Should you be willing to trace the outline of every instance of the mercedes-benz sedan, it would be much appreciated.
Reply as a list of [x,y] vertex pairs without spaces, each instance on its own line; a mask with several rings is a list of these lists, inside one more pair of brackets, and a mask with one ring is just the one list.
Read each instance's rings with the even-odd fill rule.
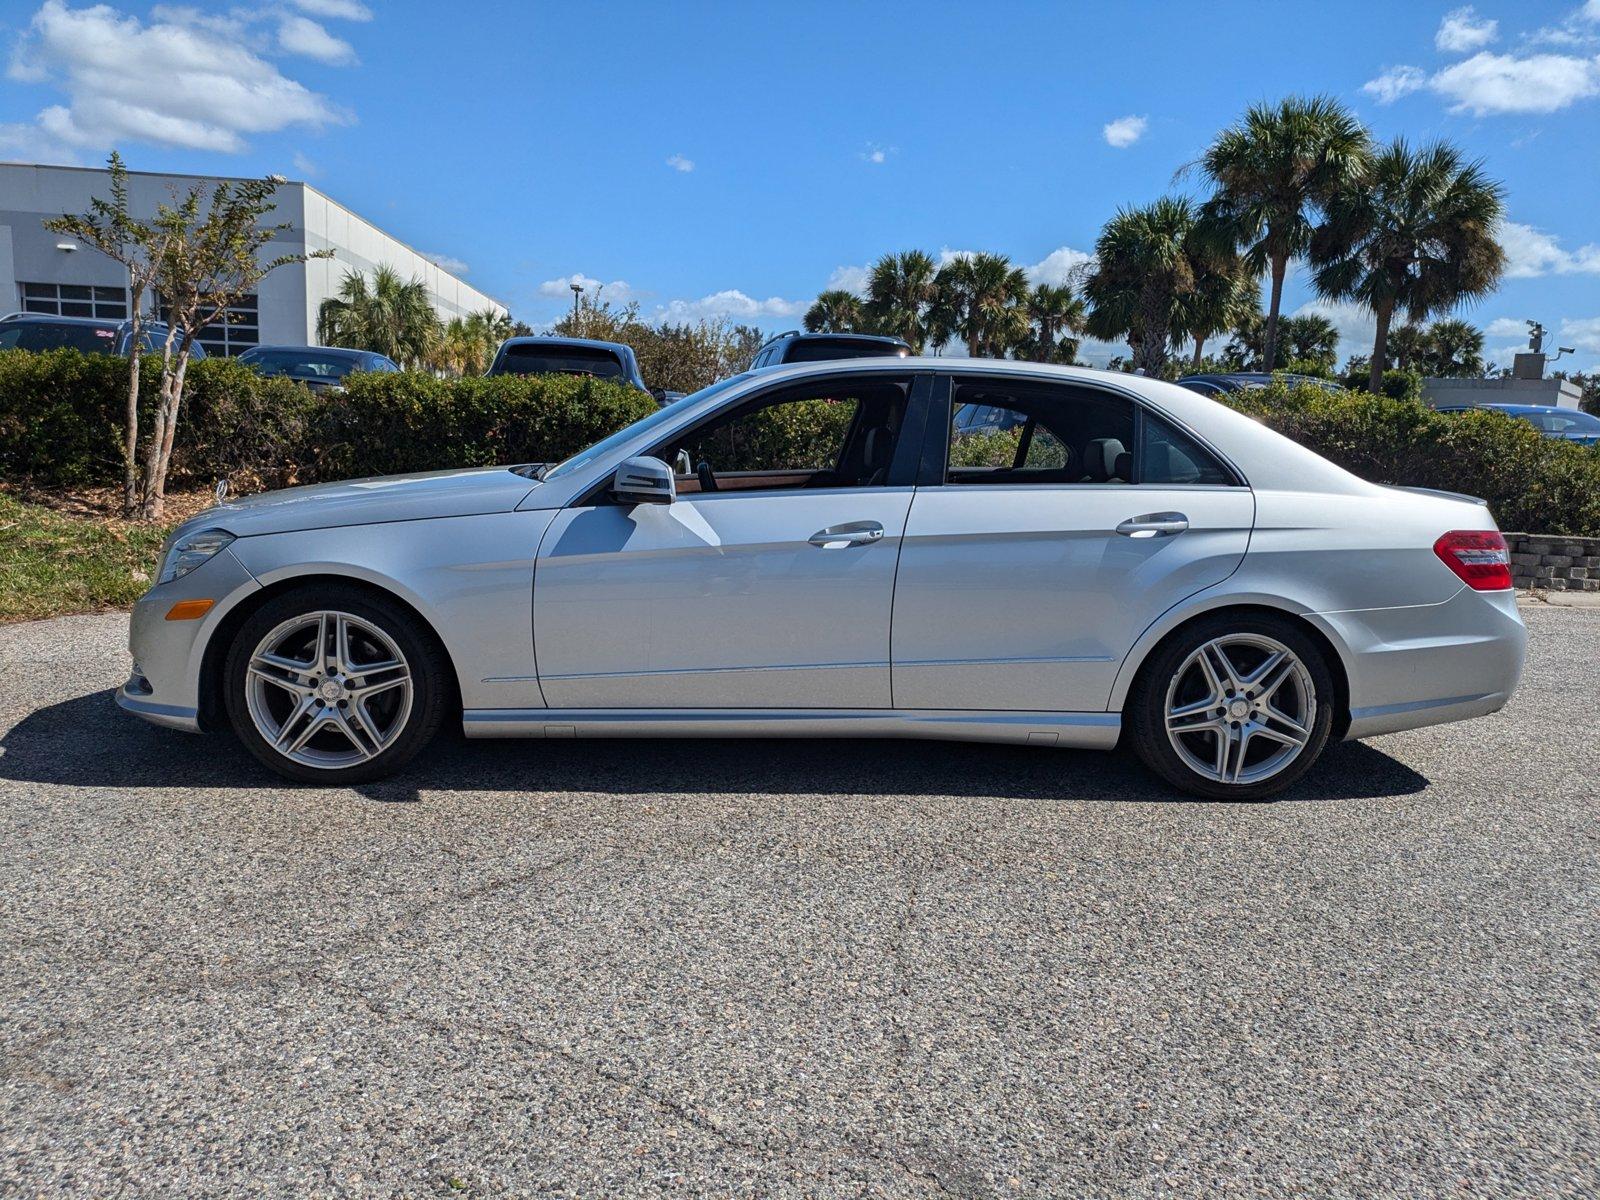
[[1504,706],[1520,676],[1525,644],[1503,542],[1485,505],[1465,496],[1373,485],[1193,391],[1129,375],[983,360],[888,359],[785,366],[731,378],[666,407],[559,464],[451,471],[294,489],[216,506],[178,528],[132,621],[133,674],[117,697],[124,708],[180,730],[232,728],[259,760],[295,781],[346,783],[387,775],[415,757],[446,720],[476,737],[907,736],[1110,749],[1122,741],[1171,784],[1205,796],[1255,798],[1285,787],[1311,768],[1327,743],[1484,715]]

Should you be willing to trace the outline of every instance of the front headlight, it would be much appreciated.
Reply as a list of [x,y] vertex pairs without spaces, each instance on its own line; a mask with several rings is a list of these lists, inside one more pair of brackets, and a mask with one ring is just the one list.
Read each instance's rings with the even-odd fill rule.
[[191,572],[223,550],[234,540],[234,536],[224,530],[207,529],[182,535],[175,539],[166,551],[157,583],[163,584],[176,580]]

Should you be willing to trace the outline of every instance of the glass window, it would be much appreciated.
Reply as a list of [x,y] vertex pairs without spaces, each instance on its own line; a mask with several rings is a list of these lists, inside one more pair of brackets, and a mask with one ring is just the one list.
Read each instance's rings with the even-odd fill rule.
[[783,356],[783,362],[794,363],[860,358],[906,356],[905,348],[889,343],[842,339],[795,339],[786,347],[787,351]]
[[1233,484],[1232,476],[1213,456],[1203,449],[1191,438],[1160,418],[1146,411],[1143,418],[1143,435],[1139,457],[1137,479],[1140,484],[1197,485],[1226,486]]
[[117,327],[63,322],[19,321],[0,325],[0,349],[19,349],[31,351],[44,351],[60,349],[73,349],[86,354],[110,354],[115,352],[117,344]]
[[699,391],[672,403],[661,407],[632,424],[621,429],[545,471],[537,477],[546,480],[556,479],[589,465],[650,430],[677,419],[686,408],[747,380],[749,375],[742,373],[716,382]]
[[909,380],[880,378],[867,380],[824,379],[745,406],[657,446],[654,454],[675,466],[680,493],[877,486],[885,484],[907,405]]
[[588,376],[606,379],[620,379],[625,377],[624,367],[614,352],[590,347],[535,344],[506,345],[496,373],[515,374],[564,374]]
[[92,286],[21,282],[20,287],[24,311],[49,315],[83,317],[118,321],[125,320],[129,316],[126,291],[119,287]]
[[[202,328],[196,340],[209,354],[236,355],[259,343],[258,299],[254,294],[238,298],[219,318]],[[157,296],[158,320],[167,321],[169,316],[166,303]],[[214,310],[202,309],[202,315],[208,315]]]
[[1123,399],[1088,390],[995,380],[956,384],[952,406],[951,436],[945,481],[955,484],[1124,484],[1131,483],[1135,424],[1133,405]]

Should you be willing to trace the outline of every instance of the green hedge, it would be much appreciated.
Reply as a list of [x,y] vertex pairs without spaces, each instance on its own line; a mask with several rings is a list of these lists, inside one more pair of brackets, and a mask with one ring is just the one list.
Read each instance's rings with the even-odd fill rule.
[[1532,424],[1487,409],[1442,414],[1416,402],[1356,392],[1332,393],[1315,386],[1288,387],[1280,383],[1261,390],[1231,393],[1229,404],[1360,476],[1374,482],[1425,487],[1470,494],[1486,499],[1501,529],[1580,536],[1600,536],[1600,449],[1544,437]]
[[[264,378],[233,360],[209,359],[191,364],[172,467],[172,483],[181,486],[228,478],[244,489],[447,467],[560,459],[655,409],[652,398],[622,385],[560,375],[446,380],[415,373],[353,376],[343,393],[317,394],[282,378]],[[0,351],[0,478],[47,487],[110,485],[121,479],[120,440],[127,371],[125,360],[60,351],[44,353]],[[159,361],[145,361],[140,406],[146,422],[154,410],[159,382]]]

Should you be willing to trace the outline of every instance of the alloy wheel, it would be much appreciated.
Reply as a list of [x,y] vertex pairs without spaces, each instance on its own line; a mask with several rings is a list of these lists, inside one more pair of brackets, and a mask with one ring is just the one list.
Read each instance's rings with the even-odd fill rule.
[[1187,767],[1208,780],[1235,785],[1259,783],[1282,772],[1301,756],[1311,739],[1316,717],[1316,692],[1309,671],[1292,650],[1274,638],[1254,633],[1227,635],[1208,640],[1189,655],[1172,678],[1165,697],[1165,726],[1169,743]]
[[368,762],[390,747],[403,731],[413,704],[412,670],[393,639],[375,624],[347,612],[315,611],[294,616],[265,634],[251,654],[246,670],[246,704],[257,732],[276,753],[306,767],[334,770]]

